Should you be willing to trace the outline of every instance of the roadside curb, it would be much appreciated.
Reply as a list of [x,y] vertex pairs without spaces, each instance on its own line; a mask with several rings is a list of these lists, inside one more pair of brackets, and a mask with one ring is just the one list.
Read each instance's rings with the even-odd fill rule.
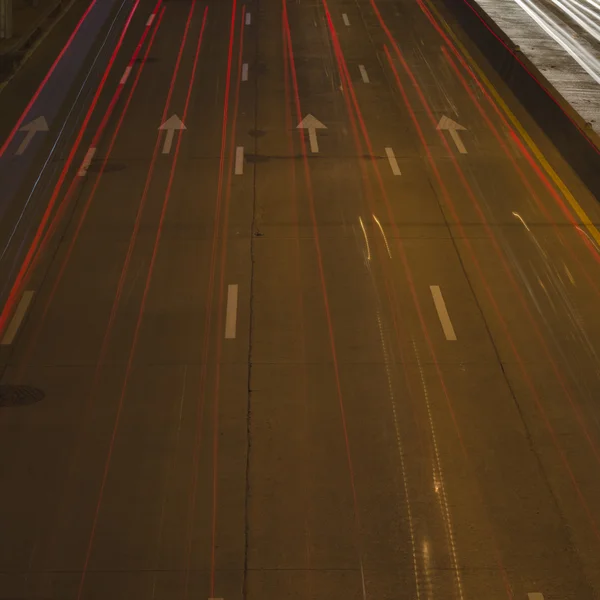
[[7,49],[0,51],[0,85],[8,79],[16,72],[22,63],[28,57],[29,53],[40,39],[51,30],[53,26],[57,23],[62,15],[73,5],[76,0],[57,0],[48,7],[47,7],[31,25],[26,34],[20,36],[14,39]]
[[519,49],[515,44],[490,16],[477,4],[469,0],[434,0],[434,3],[443,7],[445,12],[453,17],[463,29],[482,55],[486,58],[496,73],[508,87],[593,194],[600,200],[600,138],[527,57]]

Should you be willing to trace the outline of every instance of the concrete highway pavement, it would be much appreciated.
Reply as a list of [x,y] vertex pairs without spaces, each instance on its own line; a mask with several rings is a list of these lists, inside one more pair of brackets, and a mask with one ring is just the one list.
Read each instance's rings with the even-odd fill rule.
[[[281,3],[276,0],[217,3],[140,1],[95,106],[91,92],[78,108],[91,114],[71,163],[65,155],[36,202],[39,215],[24,243],[34,245],[31,263],[6,297],[14,304],[2,331],[1,496],[0,592],[4,597],[83,598],[469,598],[590,599],[600,597],[600,526],[597,281],[599,262],[596,202],[502,86],[498,91],[576,198],[575,206],[473,72],[473,66],[454,45],[440,16],[426,3],[327,0]],[[43,211],[55,199],[47,225],[36,235]],[[38,164],[18,192],[24,198],[35,179]],[[65,149],[79,138],[75,127]]]

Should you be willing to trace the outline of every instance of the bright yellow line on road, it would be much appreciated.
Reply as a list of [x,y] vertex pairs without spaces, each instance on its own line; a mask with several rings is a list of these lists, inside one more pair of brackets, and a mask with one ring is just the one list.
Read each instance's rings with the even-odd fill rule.
[[596,242],[600,245],[600,233],[591,221],[587,214],[549,163],[541,151],[514,114],[504,101],[494,86],[479,67],[473,58],[438,11],[429,0],[423,0],[441,24],[475,72],[481,81],[489,90],[498,106],[500,107],[510,120],[539,163],[552,180],[557,188],[565,198],[582,223],[589,231]]

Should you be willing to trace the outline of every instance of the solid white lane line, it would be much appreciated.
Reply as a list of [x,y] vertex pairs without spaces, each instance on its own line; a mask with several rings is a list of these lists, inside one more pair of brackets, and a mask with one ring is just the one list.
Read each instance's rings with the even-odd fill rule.
[[349,27],[350,25],[349,19],[346,13],[343,13],[342,16],[343,21],[346,26]]
[[528,593],[528,599],[531,600],[544,600],[544,597],[542,593],[536,592],[532,592]]
[[29,291],[24,291],[16,310],[2,340],[1,345],[9,345],[13,342],[17,332],[22,322],[33,297],[35,291],[27,290]]
[[400,176],[401,172],[392,148],[386,146],[385,151],[393,173],[396,176]]
[[251,13],[247,12],[249,13],[246,13],[245,22],[246,25],[250,25],[251,23]]
[[243,175],[244,152],[244,148],[241,146],[236,148],[235,167],[235,175]]
[[237,308],[238,298],[238,284],[228,284],[227,308],[225,330],[225,339],[234,339],[236,336]]
[[127,66],[120,81],[120,84],[123,85],[125,84],[131,72],[132,68],[131,66]]
[[147,27],[151,26],[152,22],[153,23],[155,16],[155,14],[154,13],[149,16],[149,17],[146,24]]
[[78,176],[82,177],[86,175],[89,166],[91,162],[96,151],[96,147],[90,147],[87,152],[85,156],[82,164],[78,172]]
[[430,286],[431,292],[441,325],[447,340],[456,342],[457,338],[453,327],[439,286]]
[[248,79],[248,64],[246,63],[245,62],[242,66],[242,81],[247,81]]
[[365,65],[359,65],[359,68],[363,82],[366,83],[370,83],[370,81],[365,67],[363,66]]

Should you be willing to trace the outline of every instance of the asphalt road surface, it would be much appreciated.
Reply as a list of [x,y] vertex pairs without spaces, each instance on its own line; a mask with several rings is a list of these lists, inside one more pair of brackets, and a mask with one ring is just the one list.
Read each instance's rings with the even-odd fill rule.
[[[18,121],[33,92],[83,14],[63,20],[0,96],[1,239],[0,534],[0,597],[16,599],[431,600],[589,600],[600,597],[600,215],[596,201],[475,52],[468,53],[468,36],[429,4],[404,0],[166,0],[128,0],[82,18],[86,30],[67,51],[28,112]],[[35,117],[39,126],[19,131]]]

